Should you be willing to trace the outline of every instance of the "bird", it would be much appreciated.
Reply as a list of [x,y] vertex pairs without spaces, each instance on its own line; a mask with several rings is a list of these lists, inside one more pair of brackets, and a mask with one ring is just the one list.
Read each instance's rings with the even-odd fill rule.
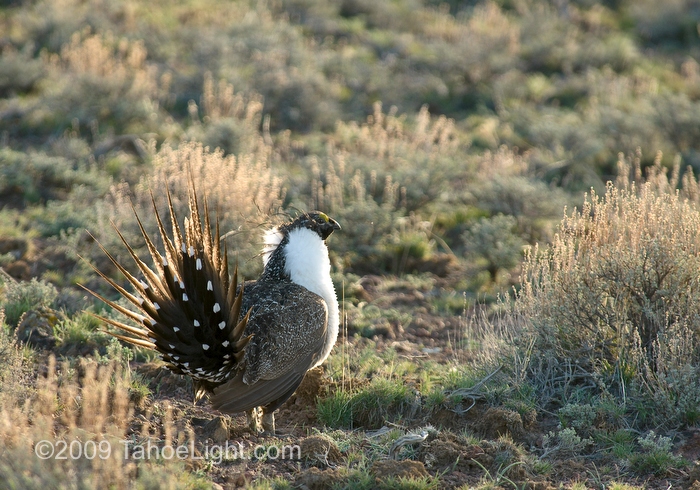
[[191,376],[195,403],[207,395],[213,408],[229,414],[245,412],[250,430],[275,433],[274,412],[294,393],[307,371],[325,362],[337,340],[339,323],[338,300],[331,277],[331,265],[326,241],[331,234],[341,228],[337,221],[320,211],[308,212],[264,232],[263,269],[258,279],[239,282],[237,265],[230,275],[226,242],[222,245],[218,215],[213,228],[206,196],[201,211],[194,179],[190,176],[188,190],[189,213],[180,227],[170,192],[166,188],[171,234],[167,232],[152,193],[151,200],[164,254],[159,251],[134,208],[134,215],[152,260],[152,267],[142,260],[116,226],[112,225],[138,268],[137,275],[133,274],[95,239],[99,247],[135,291],[130,292],[93,264],[93,269],[126,300],[128,308],[84,286],[95,297],[132,320],[137,326],[95,313],[99,319],[117,330],[107,332],[125,342],[157,351],[173,373]]

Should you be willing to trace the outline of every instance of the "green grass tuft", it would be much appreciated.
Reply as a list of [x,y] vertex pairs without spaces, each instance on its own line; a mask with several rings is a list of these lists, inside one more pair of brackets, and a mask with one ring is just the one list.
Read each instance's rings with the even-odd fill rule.
[[414,415],[418,409],[420,401],[416,399],[416,393],[399,380],[375,379],[367,386],[360,389],[354,393],[338,390],[317,403],[317,412],[319,421],[332,428],[359,428],[374,429],[379,428],[387,422],[397,422],[404,418]]

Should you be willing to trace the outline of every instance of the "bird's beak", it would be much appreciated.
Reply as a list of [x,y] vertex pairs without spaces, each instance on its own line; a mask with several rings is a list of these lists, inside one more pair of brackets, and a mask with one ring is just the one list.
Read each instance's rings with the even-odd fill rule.
[[328,238],[334,231],[342,229],[338,222],[331,218],[329,218],[328,222],[322,226],[322,236],[324,240]]

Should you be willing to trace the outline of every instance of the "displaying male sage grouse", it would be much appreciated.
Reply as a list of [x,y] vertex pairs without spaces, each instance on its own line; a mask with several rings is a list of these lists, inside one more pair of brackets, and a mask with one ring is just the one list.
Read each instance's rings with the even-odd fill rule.
[[133,295],[96,268],[98,273],[135,307],[133,311],[90,291],[95,296],[139,324],[137,328],[105,317],[99,318],[130,335],[112,334],[125,341],[158,351],[173,372],[192,376],[196,402],[207,392],[214,408],[227,413],[246,412],[251,429],[258,431],[261,414],[263,430],[274,432],[274,413],[296,390],[308,370],[321,364],[328,356],[337,338],[339,321],[338,302],[330,274],[330,262],[325,241],[333,231],[340,229],[338,223],[322,212],[310,212],[266,232],[263,253],[264,270],[258,280],[237,285],[237,271],[229,275],[226,246],[221,250],[218,219],[212,237],[208,207],[205,199],[202,216],[193,182],[189,190],[189,217],[184,220],[184,236],[174,211],[171,196],[167,194],[173,237],[169,237],[153,200],[155,215],[165,252],[163,257],[135,215],[153,261],[152,269],[140,259],[118,230],[119,235],[144,278],[136,278],[101,245],[102,249],[135,290]]

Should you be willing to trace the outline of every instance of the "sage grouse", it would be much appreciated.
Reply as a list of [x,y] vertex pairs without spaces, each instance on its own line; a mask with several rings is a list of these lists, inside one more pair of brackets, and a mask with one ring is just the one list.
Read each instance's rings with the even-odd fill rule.
[[226,246],[221,250],[218,219],[212,237],[208,206],[205,198],[202,216],[192,180],[189,191],[189,217],[184,220],[184,236],[174,211],[171,196],[167,194],[173,238],[168,235],[153,198],[154,211],[165,254],[161,256],[135,211],[137,221],[153,261],[152,269],[139,258],[120,232],[116,229],[144,279],[136,278],[100,244],[100,247],[135,290],[136,295],[129,292],[96,268],[96,272],[121,294],[134,308],[126,308],[91,291],[99,299],[136,322],[138,328],[103,316],[99,318],[129,335],[111,334],[124,341],[158,351],[172,372],[191,376],[197,401],[208,392],[214,408],[227,413],[247,412],[249,426],[257,432],[262,415],[262,430],[274,432],[274,413],[296,390],[308,370],[321,364],[328,356],[337,338],[339,321],[338,302],[330,274],[330,263],[325,240],[341,226],[322,212],[307,213],[266,233],[263,254],[264,270],[258,280],[237,284],[237,271],[229,275]]

